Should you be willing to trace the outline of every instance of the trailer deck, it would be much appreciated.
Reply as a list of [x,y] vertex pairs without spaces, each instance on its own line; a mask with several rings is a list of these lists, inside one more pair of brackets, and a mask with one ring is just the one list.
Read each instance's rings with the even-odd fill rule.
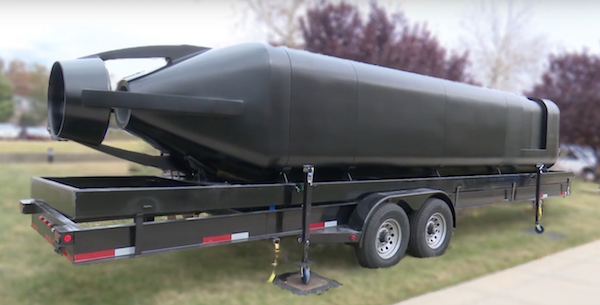
[[[432,198],[443,200],[452,211],[452,219],[445,220],[456,226],[455,210],[490,204],[501,201],[530,201],[536,204],[535,220],[538,226],[542,204],[540,200],[549,197],[570,195],[571,173],[541,171],[536,173],[379,180],[313,182],[311,174],[307,174],[304,183],[242,184],[199,184],[157,177],[140,176],[132,177],[70,177],[66,178],[36,177],[32,179],[32,199],[22,200],[19,205],[23,214],[31,214],[31,226],[53,246],[54,250],[76,265],[143,256],[173,251],[249,241],[300,235],[299,242],[306,244],[301,272],[308,272],[308,242],[336,242],[352,244],[360,249],[364,248],[365,229],[375,209],[383,203],[392,202],[402,207],[407,215],[417,211]],[[82,222],[130,219],[130,223],[84,227]],[[157,220],[159,216],[182,214],[194,213],[194,217],[172,220]]]
[[[140,213],[149,216],[158,216],[210,211],[226,209],[277,209],[303,205],[303,195],[300,183],[246,184],[202,184],[149,176],[132,176],[130,177],[86,177],[48,178],[36,177],[32,178],[31,196],[61,212],[75,222],[131,218]],[[355,202],[367,194],[375,192],[384,192],[425,188],[438,190],[447,194],[456,209],[482,205],[504,200],[513,201],[534,200],[536,173],[532,174],[502,174],[488,175],[377,180],[357,180],[322,182],[315,182],[312,197],[312,205]],[[541,176],[541,192],[553,196],[557,196],[566,191],[567,181],[573,174],[560,172],[547,172]]]

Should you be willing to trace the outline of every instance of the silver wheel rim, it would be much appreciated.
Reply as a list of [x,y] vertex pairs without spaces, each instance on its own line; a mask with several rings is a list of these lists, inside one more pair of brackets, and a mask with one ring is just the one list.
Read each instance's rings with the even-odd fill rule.
[[399,224],[396,220],[392,219],[388,219],[383,222],[380,226],[377,233],[377,237],[375,241],[375,246],[377,250],[377,254],[383,259],[388,259],[395,255],[399,248],[402,241],[401,236],[402,232]]
[[445,239],[446,235],[446,223],[445,219],[443,215],[439,213],[434,213],[427,222],[425,229],[425,233],[427,244],[431,249],[436,249],[440,247],[443,243]]

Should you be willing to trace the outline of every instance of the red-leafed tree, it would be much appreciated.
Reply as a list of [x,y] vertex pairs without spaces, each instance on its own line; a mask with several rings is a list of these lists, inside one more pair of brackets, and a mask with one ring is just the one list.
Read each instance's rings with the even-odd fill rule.
[[[15,119],[22,125],[37,125],[43,123],[46,118],[47,89],[49,74],[47,67],[39,64],[34,64],[30,67],[23,61],[15,58],[6,64],[0,58],[0,102],[2,102],[0,120],[4,121],[7,120],[7,115],[13,116],[13,114],[17,116]],[[16,95],[28,101],[28,108],[24,108],[20,107],[17,112],[15,101]]]
[[566,53],[558,55],[551,55],[549,59],[549,66],[542,76],[541,82],[534,87],[527,95],[537,97],[549,99],[556,103],[561,111],[560,126],[561,142],[590,146],[600,153],[600,55],[595,55],[583,50],[583,52]]
[[322,1],[308,9],[305,17],[300,18],[300,24],[304,42],[304,49],[309,51],[412,72],[462,82],[475,83],[466,71],[469,64],[469,60],[467,51],[461,54],[449,53],[432,34],[427,28],[425,24],[409,24],[402,12],[389,15],[374,0],[370,4],[370,12],[365,22],[358,7],[345,2],[333,3]]
[[30,94],[31,88],[29,71],[27,70],[25,62],[20,60],[13,60],[9,63],[6,75],[14,86],[14,95],[28,96]]

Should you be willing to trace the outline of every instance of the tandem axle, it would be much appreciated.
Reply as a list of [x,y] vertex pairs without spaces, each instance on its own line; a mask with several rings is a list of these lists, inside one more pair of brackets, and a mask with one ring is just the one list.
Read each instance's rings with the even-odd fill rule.
[[[321,291],[325,288],[312,286],[309,254],[310,244],[328,242],[349,244],[354,247],[359,264],[366,268],[383,268],[395,265],[407,254],[417,257],[432,257],[442,255],[448,247],[456,221],[455,210],[489,204],[500,201],[534,201],[536,233],[544,233],[540,221],[542,206],[541,198],[569,195],[572,173],[546,171],[541,165],[538,173],[511,174],[403,179],[314,182],[315,168],[308,164],[304,169],[304,183],[242,184],[198,184],[156,177],[102,177],[32,178],[32,199],[20,201],[21,213],[32,215],[31,226],[51,244],[57,252],[76,265],[143,256],[180,250],[248,241],[270,239],[274,244],[276,267],[279,251],[279,238],[298,235],[303,251],[298,273],[270,277],[281,286],[301,294]],[[82,227],[82,222],[131,219],[132,223]],[[209,215],[175,220],[157,220],[159,216],[182,214],[201,213]],[[314,275],[329,288],[336,286],[335,282]]]

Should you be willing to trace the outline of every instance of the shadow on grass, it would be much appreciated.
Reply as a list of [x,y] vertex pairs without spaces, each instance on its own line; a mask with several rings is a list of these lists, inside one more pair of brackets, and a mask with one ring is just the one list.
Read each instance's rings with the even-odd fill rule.
[[[531,202],[516,202],[514,203],[498,203],[493,205],[462,210],[457,213],[456,233],[463,236],[468,235],[480,235],[488,230],[496,230],[513,229],[516,227],[533,228],[535,217],[535,210]],[[547,201],[544,207],[544,213],[541,220],[550,222],[568,216],[574,211],[557,199],[552,199]]]
[[[65,258],[50,259],[43,272],[39,272],[33,276],[18,277],[12,284],[20,287],[17,291],[18,299],[33,303],[59,303],[62,296],[69,295],[69,300],[78,304],[100,303],[107,304],[130,304],[145,303],[163,291],[182,291],[192,289],[211,290],[216,293],[226,294],[234,282],[238,283],[234,286],[254,287],[265,282],[271,273],[273,256],[270,242],[259,241],[175,252],[133,259],[128,259],[73,267]],[[329,271],[342,271],[358,267],[352,248],[344,245],[316,245],[311,253],[311,258],[320,266],[326,266]],[[293,238],[287,238],[282,241],[284,258],[277,270],[278,274],[298,269],[293,262],[300,260],[301,248]]]

